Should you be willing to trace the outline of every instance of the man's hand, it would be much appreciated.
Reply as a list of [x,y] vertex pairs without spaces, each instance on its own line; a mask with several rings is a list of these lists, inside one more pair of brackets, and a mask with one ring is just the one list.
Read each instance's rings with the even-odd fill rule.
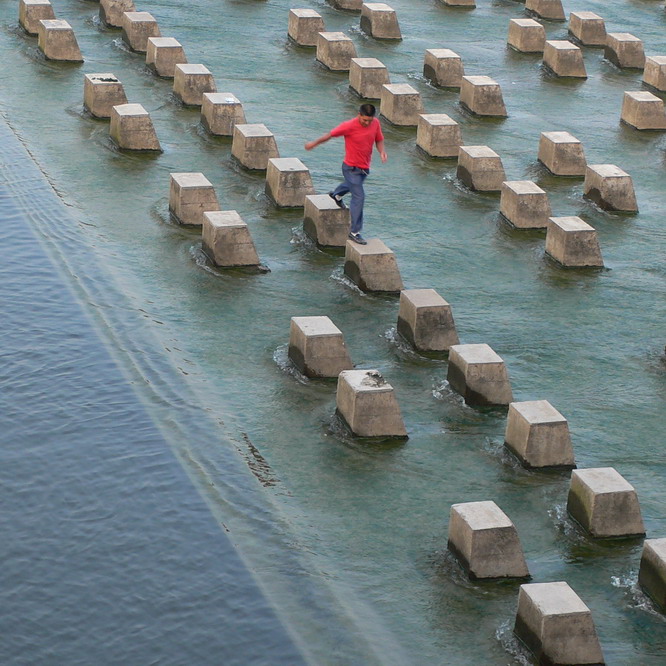
[[381,151],[380,154],[380,156],[382,163],[386,163],[388,159],[388,156],[386,152],[385,151]]
[[305,150],[309,151],[311,150],[317,145],[315,141],[306,142],[304,146]]

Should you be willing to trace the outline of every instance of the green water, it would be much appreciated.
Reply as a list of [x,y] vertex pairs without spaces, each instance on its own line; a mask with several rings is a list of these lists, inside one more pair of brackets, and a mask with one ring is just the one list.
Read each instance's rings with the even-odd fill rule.
[[[72,23],[86,62],[79,66],[45,62],[37,53],[36,42],[17,29],[18,2],[1,5],[0,109],[70,208],[78,224],[61,228],[42,225],[45,243],[65,251],[69,243],[84,245],[125,294],[127,306],[98,290],[99,301],[85,304],[105,326],[104,309],[116,310],[156,340],[155,361],[175,366],[194,397],[166,403],[156,384],[134,379],[138,390],[169,436],[178,457],[313,663],[453,664],[510,663],[526,660],[510,636],[518,585],[470,583],[446,553],[448,511],[452,503],[494,499],[517,525],[534,583],[565,579],[591,608],[608,664],[662,664],[666,624],[635,587],[641,542],[601,544],[583,537],[565,517],[568,475],[527,473],[503,453],[504,412],[468,408],[446,385],[446,360],[420,357],[396,339],[397,298],[364,295],[342,279],[340,254],[320,252],[303,238],[299,211],[277,211],[263,195],[263,176],[246,173],[230,160],[230,141],[210,137],[200,129],[198,111],[180,107],[171,96],[171,84],[146,72],[142,57],[121,47],[118,32],[99,28],[94,2],[55,0],[56,15]],[[506,360],[516,400],[547,399],[569,419],[578,467],[613,466],[637,488],[649,538],[665,536],[664,477],[665,320],[664,133],[639,133],[618,123],[623,90],[641,90],[640,72],[618,70],[603,59],[601,50],[585,49],[587,81],[559,81],[542,73],[539,56],[517,54],[504,48],[509,19],[523,16],[523,5],[512,1],[481,2],[475,11],[454,11],[433,0],[394,0],[404,38],[401,43],[380,44],[359,32],[357,15],[334,11],[325,2],[239,1],[176,3],[156,0],[139,8],[155,15],[164,35],[178,38],[192,63],[202,62],[214,73],[219,92],[231,91],[243,102],[248,122],[264,122],[275,134],[282,157],[300,157],[311,170],[317,192],[326,192],[338,182],[342,147],[335,140],[307,154],[302,145],[354,114],[358,101],[349,91],[347,77],[318,66],[311,50],[296,48],[285,40],[289,7],[313,7],[322,13],[328,30],[343,30],[353,37],[359,56],[377,57],[388,66],[392,82],[408,82],[422,94],[426,111],[447,113],[461,124],[465,143],[488,145],[501,155],[509,180],[533,179],[549,192],[554,215],[579,215],[598,230],[605,271],[564,271],[544,259],[544,234],[511,230],[498,218],[499,196],[469,193],[455,181],[455,163],[430,160],[415,150],[415,130],[384,125],[389,163],[376,163],[367,182],[366,235],[379,237],[395,251],[406,287],[433,287],[451,304],[462,343],[486,342]],[[307,382],[289,370],[285,361],[290,316],[328,315],[343,332],[356,366],[379,369],[395,388],[410,437],[407,443],[366,444],[348,437],[334,422],[335,382]],[[222,208],[237,210],[249,225],[267,275],[213,271],[203,262],[197,231],[173,226],[167,215],[169,172],[202,171],[215,186]],[[636,216],[602,212],[582,198],[582,181],[548,176],[535,160],[541,131],[567,130],[583,142],[588,163],[615,163],[633,176],[640,212]],[[82,114],[83,73],[112,72],[123,82],[129,101],[141,103],[150,112],[165,153],[158,156],[122,154],[110,144],[107,124]],[[467,74],[488,74],[501,83],[509,117],[501,121],[475,118],[460,111],[455,92],[433,89],[420,76],[425,48],[451,48],[462,56]],[[565,3],[565,11],[592,10],[604,17],[609,31],[628,31],[643,39],[647,55],[666,54],[664,5],[647,1]],[[308,585],[323,591],[334,628],[322,633],[322,613],[301,601],[281,553],[285,549],[299,559]],[[133,344],[131,326],[110,334],[130,377],[143,377],[150,354]],[[269,512],[258,520],[255,505],[224,466],[229,453],[246,462]],[[185,411],[198,408],[219,426],[207,441],[175,426]],[[566,38],[566,24],[545,23],[549,39]],[[64,267],[77,283],[82,265]]]

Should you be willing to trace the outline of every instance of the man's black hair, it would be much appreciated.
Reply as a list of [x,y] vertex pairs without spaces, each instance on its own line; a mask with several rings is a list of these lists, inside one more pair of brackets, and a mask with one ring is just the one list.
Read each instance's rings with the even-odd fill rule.
[[360,106],[359,111],[360,115],[370,117],[374,117],[376,112],[376,107],[372,104],[367,103]]

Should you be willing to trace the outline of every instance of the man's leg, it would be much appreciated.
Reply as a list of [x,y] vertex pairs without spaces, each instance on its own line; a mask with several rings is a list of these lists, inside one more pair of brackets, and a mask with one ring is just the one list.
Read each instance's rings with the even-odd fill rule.
[[352,168],[343,163],[342,168],[342,172],[344,181],[337,186],[329,195],[337,200],[341,200],[344,195],[350,192],[350,184],[348,181],[348,174]]
[[364,181],[367,176],[367,172],[356,168],[347,175],[347,180],[349,184],[349,190],[351,193],[351,202],[350,206],[351,220],[351,234],[359,234],[363,226],[363,211],[365,195],[363,185]]

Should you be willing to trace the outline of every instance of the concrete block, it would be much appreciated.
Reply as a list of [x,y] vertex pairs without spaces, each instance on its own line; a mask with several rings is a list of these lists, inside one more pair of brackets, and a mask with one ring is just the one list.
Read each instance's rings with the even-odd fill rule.
[[545,44],[544,51],[543,64],[555,74],[560,77],[579,78],[587,78],[585,66],[582,52],[580,48],[571,42],[564,40],[547,40]]
[[78,62],[83,62],[83,58],[76,39],[73,29],[67,21],[63,20],[40,20],[38,27],[38,46],[46,58],[50,60]]
[[320,195],[313,194],[305,197],[303,230],[306,234],[320,246],[325,247],[345,247],[347,242],[351,224],[350,212],[348,208],[343,209],[339,207],[328,194]]
[[546,237],[545,252],[562,266],[569,267],[602,267],[603,263],[596,230],[577,216],[550,217]]
[[588,665],[601,666],[605,663],[590,610],[566,582],[524,584],[520,586],[514,633],[531,651],[539,664],[555,664],[563,666],[579,666]]
[[386,84],[382,86],[380,105],[380,111],[381,115],[394,125],[405,126],[418,126],[419,117],[424,111],[423,105],[420,93],[408,84]]
[[245,266],[258,266],[260,263],[258,255],[248,227],[235,210],[227,211],[209,211],[203,212],[202,225],[202,243],[203,249],[206,254],[216,266],[224,267]]
[[201,64],[176,64],[174,72],[173,92],[185,105],[192,106],[201,106],[203,101],[203,93],[213,93],[217,91],[213,75],[208,68]]
[[666,91],[666,56],[648,56],[646,59],[642,79],[644,83],[662,92]]
[[505,178],[505,173],[500,156],[487,146],[461,146],[459,150],[456,177],[472,190],[483,191],[500,191]]
[[117,105],[121,105],[127,103],[127,98],[122,84],[114,74],[110,73],[98,73],[84,75],[84,107],[94,116],[100,118],[110,118],[112,107]]
[[203,224],[203,213],[207,211],[219,211],[220,209],[216,193],[210,181],[200,172],[170,173],[169,206],[169,210],[179,223],[183,224],[199,226]]
[[509,405],[505,436],[505,446],[515,454],[526,467],[531,468],[561,467],[568,468],[575,467],[574,454],[567,420],[545,399],[536,401],[514,402]]
[[224,136],[233,136],[233,129],[236,124],[245,124],[246,120],[243,107],[240,101],[231,93],[203,93],[203,97],[201,114],[202,118],[202,123],[208,132],[215,135]]
[[568,31],[577,41],[585,46],[598,47],[605,47],[607,37],[604,19],[590,11],[578,11],[570,14]]
[[553,175],[566,176],[585,176],[586,160],[581,142],[568,132],[560,131],[541,133],[538,152],[538,159]]
[[507,405],[513,401],[512,391],[507,371],[503,359],[486,344],[452,345],[449,350],[449,359],[447,379],[452,389],[461,394],[467,404],[474,405]]
[[49,0],[20,0],[19,5],[19,23],[28,34],[37,35],[39,31],[39,22],[42,20],[55,20],[55,15],[54,10]]
[[507,44],[519,52],[530,53],[542,53],[544,49],[546,38],[546,34],[543,25],[532,19],[510,19]]
[[455,555],[472,579],[529,578],[529,573],[516,527],[494,501],[478,501],[451,505],[448,535],[448,547]]
[[517,228],[526,229],[546,228],[550,217],[552,213],[550,203],[546,192],[532,181],[504,181],[501,186],[500,213]]
[[544,19],[556,21],[565,21],[565,16],[561,0],[525,0],[525,8],[528,13],[531,13]]
[[300,46],[311,47],[316,47],[318,37],[318,33],[325,31],[324,20],[318,12],[310,9],[290,9],[288,19],[288,35],[294,42]]
[[349,78],[350,88],[356,92],[359,96],[365,99],[381,99],[382,85],[390,83],[389,73],[385,65],[375,58],[352,58],[350,62]]
[[666,116],[663,100],[649,92],[645,91],[625,91],[623,99],[621,114],[621,120],[639,130],[666,130]]
[[464,71],[464,67],[461,57],[453,51],[449,49],[427,49],[425,52],[423,74],[430,82],[437,86],[447,88],[460,88]]
[[408,438],[399,406],[392,387],[377,370],[344,370],[339,374],[336,395],[337,412],[347,424],[354,435],[362,437],[379,437]]
[[268,160],[266,177],[265,192],[278,207],[304,207],[306,196],[315,193],[309,169],[297,158],[272,158]]
[[364,0],[328,0],[329,4],[331,4],[334,8],[349,11],[361,11],[362,5]]
[[167,37],[149,37],[147,43],[146,64],[151,69],[159,76],[163,78],[174,78],[176,65],[188,63],[183,47],[176,39]]
[[243,166],[249,169],[260,170],[267,169],[269,159],[280,157],[274,135],[264,124],[236,124],[233,129],[233,137],[231,153]]
[[457,158],[460,147],[463,143],[460,125],[446,114],[419,114],[416,144],[425,152],[432,157],[447,158]]
[[631,176],[615,165],[607,164],[587,165],[584,184],[584,196],[592,200],[600,207],[605,210],[610,210],[634,212],[638,211],[635,193]]
[[352,58],[357,56],[355,47],[351,39],[342,32],[320,32],[318,36],[316,50],[316,59],[326,67],[331,70],[336,71],[349,71]]
[[161,35],[157,22],[151,14],[147,12],[124,12],[122,16],[122,38],[132,51],[143,53],[147,52],[148,37],[160,37]]
[[350,240],[346,242],[345,253],[344,274],[356,284],[362,291],[398,293],[403,289],[403,285],[395,255],[382,241],[376,238],[372,238],[367,240],[367,245],[360,245]]
[[506,117],[507,114],[500,86],[491,78],[487,76],[463,76],[462,81],[460,95],[460,100],[461,104],[474,114],[486,116],[493,116]]
[[344,370],[352,369],[353,365],[342,333],[328,316],[291,317],[290,333],[288,353],[290,359],[303,374],[310,378],[327,377],[337,377]]
[[387,4],[383,3],[370,3],[364,2],[361,8],[360,29],[367,34],[377,39],[400,40],[402,37],[400,28],[395,10]]
[[442,0],[443,4],[447,6],[453,7],[474,8],[477,6],[475,0]]
[[604,51],[604,57],[620,68],[643,69],[645,62],[645,58],[642,40],[629,33],[608,33]]
[[566,511],[592,536],[602,538],[625,537],[644,535],[645,531],[637,495],[635,490],[613,467],[575,470],[572,473]]
[[161,147],[149,114],[141,104],[124,104],[112,107],[110,122],[110,136],[121,149],[144,151],[161,151]]
[[102,21],[107,27],[118,28],[122,28],[122,17],[125,12],[134,12],[136,8],[133,0],[100,0],[99,16]]
[[644,542],[640,564],[638,580],[639,584],[644,591],[655,603],[662,611],[666,611],[666,538],[649,539]]
[[410,289],[401,291],[397,328],[399,334],[403,336],[417,351],[448,351],[451,345],[457,345],[459,341],[450,305],[433,289]]

